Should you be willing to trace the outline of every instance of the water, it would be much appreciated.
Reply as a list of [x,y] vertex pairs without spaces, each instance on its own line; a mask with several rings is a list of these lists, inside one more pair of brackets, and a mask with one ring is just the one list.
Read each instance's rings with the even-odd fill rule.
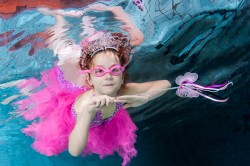
[[[171,1],[167,0],[157,1],[144,1],[144,11],[140,11],[131,1],[116,1],[105,2],[112,5],[121,5],[129,13],[136,24],[145,34],[145,42],[137,49],[129,66],[130,81],[141,82],[162,79],[168,79],[175,87],[175,78],[179,75],[183,75],[186,71],[199,73],[198,83],[205,85],[216,83],[222,83],[228,80],[233,81],[234,85],[217,94],[223,98],[231,97],[227,103],[216,103],[201,97],[194,99],[180,98],[175,95],[175,91],[169,91],[163,96],[143,106],[133,109],[129,109],[130,114],[139,129],[137,133],[138,137],[136,145],[138,156],[132,160],[131,165],[146,165],[191,166],[210,165],[214,166],[229,165],[250,165],[249,147],[250,128],[249,123],[250,119],[249,62],[249,49],[250,43],[249,32],[249,1],[240,0],[202,1],[197,0],[187,1]],[[49,49],[39,49],[35,51],[31,49],[34,42],[29,37],[54,24],[55,20],[51,17],[42,15],[35,10],[26,10],[7,19],[0,19],[0,33],[4,35],[0,39],[0,73],[0,94],[1,107],[0,141],[1,147],[0,154],[1,158],[0,165],[82,165],[120,165],[122,159],[116,155],[107,157],[103,160],[98,159],[98,155],[74,158],[66,152],[58,156],[48,157],[39,154],[30,147],[32,139],[23,135],[20,129],[29,124],[20,117],[15,117],[14,110],[9,101],[13,100],[13,95],[18,95],[19,91],[15,87],[11,86],[10,82],[33,76],[39,79],[41,71],[51,68],[56,60]],[[108,13],[94,13],[89,16],[97,16],[95,26],[99,29],[114,29]],[[66,18],[72,25],[69,35],[77,41],[80,41],[79,19]],[[67,7],[76,7],[73,2]],[[35,39],[36,43],[43,39]],[[16,100],[23,96],[17,96]],[[26,45],[24,41],[29,41]]]

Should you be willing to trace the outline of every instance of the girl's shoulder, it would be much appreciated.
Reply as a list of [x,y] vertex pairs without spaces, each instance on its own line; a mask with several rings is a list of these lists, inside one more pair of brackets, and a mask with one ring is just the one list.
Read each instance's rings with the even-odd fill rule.
[[91,90],[89,90],[85,92],[78,96],[78,99],[82,100],[87,99],[93,96],[93,91]]
[[135,92],[138,88],[138,84],[134,83],[128,83],[120,89],[118,93],[120,95],[130,95],[135,94]]

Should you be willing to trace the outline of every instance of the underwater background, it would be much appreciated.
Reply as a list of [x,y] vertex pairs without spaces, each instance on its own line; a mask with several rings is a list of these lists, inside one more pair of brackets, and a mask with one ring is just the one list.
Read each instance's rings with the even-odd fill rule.
[[[107,0],[101,2],[108,5],[120,5],[129,13],[134,23],[141,29],[145,36],[145,42],[134,52],[132,60],[128,67],[130,81],[140,82],[163,79],[168,79],[175,86],[175,78],[188,72],[196,72],[199,76],[197,83],[204,85],[223,83],[227,81],[232,81],[234,85],[216,94],[224,99],[230,97],[226,103],[217,103],[202,97],[196,98],[179,98],[174,90],[169,91],[161,97],[152,101],[141,107],[129,109],[130,115],[138,128],[136,148],[139,154],[131,160],[131,166],[229,166],[245,166],[250,165],[250,51],[250,0],[143,0],[142,11],[130,0]],[[92,166],[121,165],[122,159],[117,155],[106,157],[101,161],[97,155],[73,158],[67,151],[57,156],[49,157],[40,154],[31,149],[32,138],[26,136],[19,130],[30,123],[16,115],[11,103],[25,97],[21,95],[19,89],[14,86],[19,80],[32,77],[40,79],[40,72],[52,68],[57,59],[43,44],[45,39],[41,32],[55,23],[53,17],[43,15],[36,10],[36,6],[45,6],[51,8],[63,8],[67,10],[74,8],[84,7],[97,1],[91,0],[42,0],[38,1],[28,0],[0,0],[0,114],[0,166],[19,165],[26,166],[30,165],[43,166],[57,165]],[[116,30],[115,24],[108,13],[94,12],[89,14],[93,17],[97,29],[103,29]],[[77,18],[66,18],[71,25],[69,35],[77,41],[81,41],[79,36],[81,20]]]

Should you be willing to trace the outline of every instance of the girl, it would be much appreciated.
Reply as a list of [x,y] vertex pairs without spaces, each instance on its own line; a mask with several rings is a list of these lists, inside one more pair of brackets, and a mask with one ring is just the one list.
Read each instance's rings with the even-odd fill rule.
[[[126,165],[132,157],[136,156],[137,152],[134,146],[136,139],[136,128],[125,108],[136,107],[146,103],[164,94],[171,85],[168,80],[162,80],[143,83],[126,83],[125,67],[129,63],[132,47],[140,45],[143,40],[143,35],[137,27],[135,26],[121,7],[109,7],[102,5],[94,5],[82,11],[77,10],[65,12],[62,10],[51,10],[40,7],[39,11],[46,15],[53,15],[56,19],[56,25],[48,30],[53,33],[53,37],[48,40],[49,46],[59,58],[58,66],[48,71],[42,73],[42,80],[38,81],[34,79],[27,80],[26,83],[19,87],[26,88],[31,85],[36,87],[42,83],[46,85],[46,88],[32,94],[26,99],[18,102],[19,106],[19,110],[26,110],[20,113],[28,120],[40,119],[23,130],[25,134],[32,136],[35,140],[32,146],[37,151],[48,156],[55,155],[68,149],[70,154],[74,156],[97,153],[102,158],[107,155],[111,155],[117,152],[123,159],[122,165]],[[66,23],[62,16],[67,16],[78,17],[88,10],[110,11],[114,14],[115,18],[123,22],[122,28],[129,33],[130,38],[120,33],[96,32],[92,35],[86,38],[78,45],[67,38],[63,32]]]

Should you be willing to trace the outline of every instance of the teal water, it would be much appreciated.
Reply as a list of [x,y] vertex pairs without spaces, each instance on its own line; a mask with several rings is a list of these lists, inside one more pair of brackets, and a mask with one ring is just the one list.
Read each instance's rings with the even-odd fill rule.
[[[141,166],[161,165],[174,166],[211,166],[250,165],[250,146],[249,142],[250,136],[250,120],[249,61],[250,31],[249,18],[250,14],[249,9],[250,5],[249,1],[239,0],[204,1],[200,0],[176,1],[166,0],[144,1],[144,11],[140,11],[131,1],[120,0],[105,2],[112,5],[121,5],[131,16],[134,22],[145,33],[145,41],[135,52],[128,69],[131,81],[139,82],[162,79],[168,79],[174,86],[176,77],[187,72],[195,72],[199,74],[198,83],[205,85],[213,83],[221,83],[227,80],[233,81],[235,85],[218,94],[223,98],[231,97],[227,103],[215,103],[201,97],[196,99],[177,98],[174,91],[170,91],[160,98],[135,109],[128,109],[139,130],[136,146],[139,155],[131,161],[130,165]],[[31,146],[33,139],[25,136],[20,130],[29,123],[20,117],[16,117],[14,109],[10,103],[25,96],[13,96],[21,94],[18,89],[13,86],[10,82],[32,77],[40,78],[39,73],[52,67],[57,58],[53,56],[51,51],[47,49],[39,49],[35,52],[30,51],[33,43],[28,43],[21,46],[17,43],[31,35],[44,30],[55,23],[54,17],[44,16],[35,10],[27,10],[9,19],[0,19],[0,34],[14,30],[11,34],[12,40],[0,46],[0,121],[0,165],[25,165],[49,166],[54,165],[85,165],[89,166],[110,165],[120,165],[122,161],[117,154],[100,160],[97,155],[73,158],[66,151],[58,156],[47,157],[34,151]],[[103,13],[93,12],[88,15],[95,17],[97,29],[115,29],[118,23],[111,19],[109,13]],[[71,18],[65,18],[73,25],[68,33],[75,41],[80,41],[79,19]],[[1,38],[0,43],[7,38]]]

